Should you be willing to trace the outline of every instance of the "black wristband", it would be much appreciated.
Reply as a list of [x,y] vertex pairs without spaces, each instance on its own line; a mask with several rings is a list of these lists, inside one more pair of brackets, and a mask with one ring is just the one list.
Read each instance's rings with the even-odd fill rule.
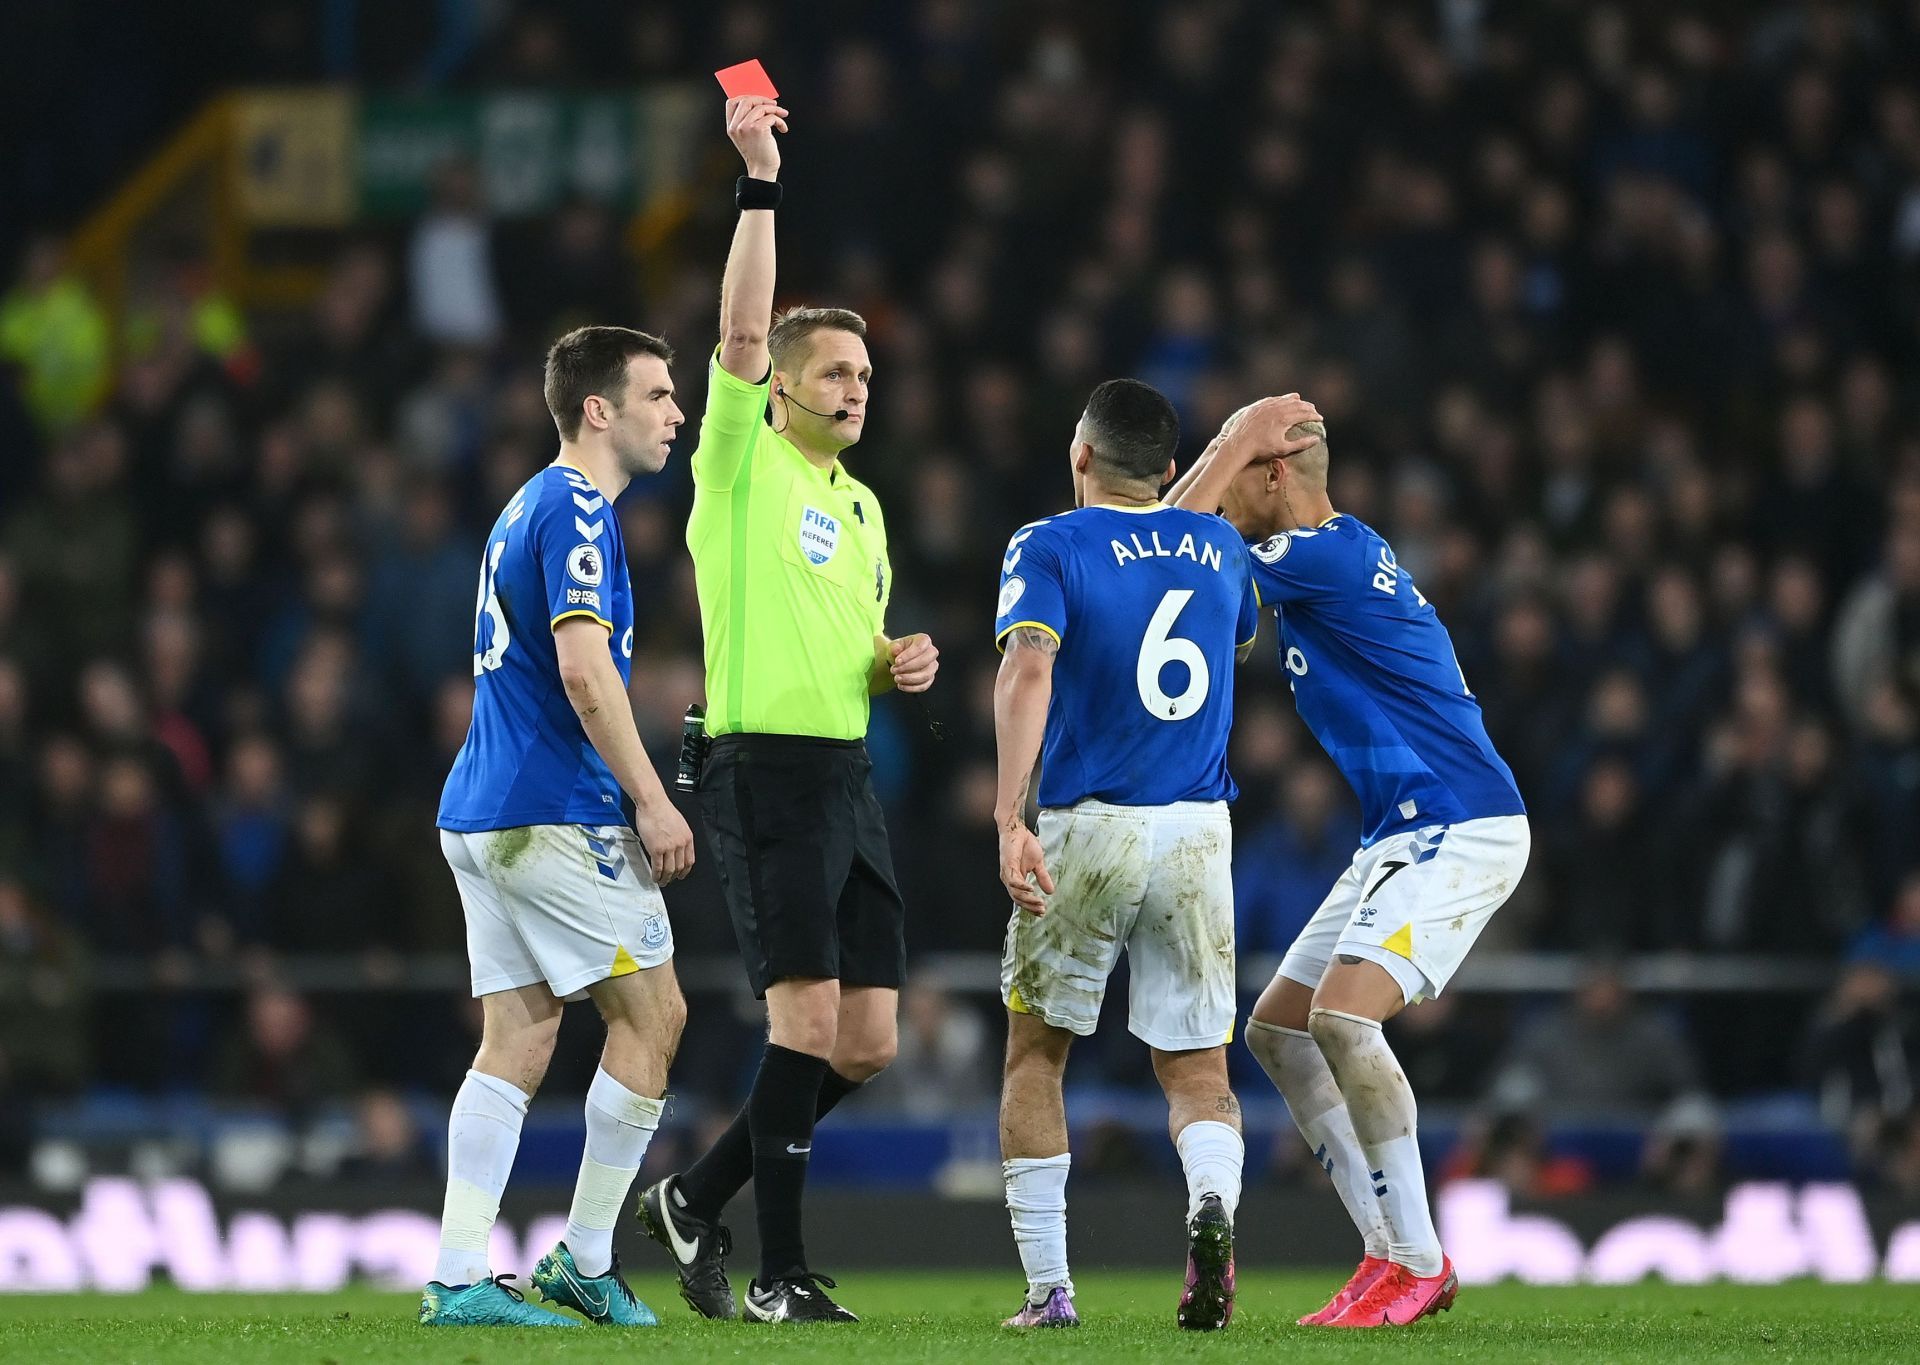
[[758,179],[743,175],[737,179],[735,197],[736,207],[741,210],[773,210],[778,208],[782,200],[783,188],[779,182]]

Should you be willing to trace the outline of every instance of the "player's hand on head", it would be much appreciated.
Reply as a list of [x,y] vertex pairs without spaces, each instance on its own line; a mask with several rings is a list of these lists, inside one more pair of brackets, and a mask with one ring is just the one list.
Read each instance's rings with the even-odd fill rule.
[[[1223,431],[1223,437],[1233,439],[1248,463],[1295,454],[1310,448],[1322,439],[1320,434],[1289,436],[1293,429],[1306,423],[1318,423],[1322,420],[1316,407],[1296,393],[1260,399],[1231,418],[1232,432]],[[1323,433],[1323,426],[1316,431]]]
[[892,642],[891,672],[895,687],[902,692],[913,693],[924,692],[930,688],[938,671],[939,651],[926,633],[916,633]]
[[1020,820],[1001,829],[999,843],[1001,879],[1016,906],[1037,916],[1046,913],[1045,896],[1054,893],[1055,883],[1046,866],[1043,849],[1038,836]]
[[1203,452],[1203,458],[1210,457],[1229,441],[1235,431],[1248,414],[1257,406],[1257,402],[1245,405],[1231,414],[1224,422]]
[[694,842],[691,828],[675,806],[663,795],[657,803],[635,811],[635,829],[647,854],[655,883],[663,886],[687,875],[692,869],[695,859]]
[[777,174],[780,164],[780,154],[774,133],[787,133],[786,110],[769,97],[757,95],[732,97],[726,101],[726,121],[728,136],[743,157],[748,174],[757,179],[771,179]]

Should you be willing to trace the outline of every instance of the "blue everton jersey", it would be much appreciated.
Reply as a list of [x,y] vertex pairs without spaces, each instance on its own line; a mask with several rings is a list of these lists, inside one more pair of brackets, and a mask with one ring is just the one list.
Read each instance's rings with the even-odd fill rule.
[[1282,533],[1251,547],[1255,583],[1262,605],[1276,605],[1280,629],[1279,647],[1300,715],[1361,799],[1364,846],[1407,829],[1525,812],[1511,773],[1489,741],[1478,702],[1467,686],[1446,629],[1380,534],[1351,516],[1337,515],[1318,528]]
[[1237,646],[1251,641],[1258,621],[1247,550],[1231,526],[1219,517],[1157,504],[1146,508],[1088,507],[1034,523],[1015,533],[1004,557],[996,629],[998,643],[1019,626],[1039,627],[1059,642],[1045,732],[1038,802],[1042,807],[1065,807],[1090,798],[1118,805],[1152,806],[1184,801],[1232,800],[1238,795],[1226,765]]
[[613,659],[623,682],[630,680],[634,614],[620,524],[614,510],[583,475],[569,467],[550,465],[519,490],[494,524],[484,552],[478,593],[473,664],[476,689],[471,727],[445,785],[437,823],[444,830],[474,831],[542,824],[611,825],[625,809],[622,790],[579,723],[560,678],[553,626],[570,617],[588,617],[606,628]]

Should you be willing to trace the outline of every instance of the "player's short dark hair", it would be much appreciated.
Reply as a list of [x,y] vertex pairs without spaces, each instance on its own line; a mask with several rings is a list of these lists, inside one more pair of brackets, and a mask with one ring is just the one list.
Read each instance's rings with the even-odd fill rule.
[[1127,479],[1160,481],[1173,457],[1179,438],[1178,416],[1170,400],[1154,388],[1133,378],[1108,379],[1095,388],[1087,403],[1083,419],[1083,435],[1093,449],[1095,459],[1114,474]]
[[867,323],[858,313],[844,308],[796,306],[776,315],[768,334],[768,348],[775,368],[788,371],[805,362],[811,354],[813,334],[824,330],[847,331],[863,340],[867,337]]
[[557,339],[550,348],[545,362],[544,397],[563,440],[577,440],[583,416],[583,403],[587,396],[598,395],[616,403],[624,397],[628,361],[639,354],[655,355],[670,366],[675,354],[663,339],[628,327],[597,325],[578,328]]

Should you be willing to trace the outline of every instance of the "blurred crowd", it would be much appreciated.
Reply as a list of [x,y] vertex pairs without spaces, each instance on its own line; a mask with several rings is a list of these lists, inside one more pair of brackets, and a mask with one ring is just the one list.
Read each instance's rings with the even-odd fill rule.
[[[777,4],[508,7],[455,80],[483,83],[676,79],[761,53],[792,111],[780,219],[781,301],[849,305],[869,318],[875,364],[871,433],[847,458],[887,502],[898,577],[891,626],[933,633],[945,667],[928,702],[878,701],[872,743],[920,950],[996,950],[1006,911],[992,874],[991,600],[1005,536],[1069,498],[1065,450],[1086,392],[1110,374],[1138,374],[1175,399],[1190,459],[1228,412],[1257,394],[1301,390],[1328,416],[1335,505],[1378,526],[1440,612],[1534,817],[1535,864],[1482,947],[1743,952],[1850,962],[1832,1000],[1786,1025],[1806,1033],[1800,1082],[1831,1106],[1909,1131],[1905,1062],[1920,1044],[1900,990],[1920,966],[1920,10],[1910,5],[1331,0],[1323,6],[912,0],[821,25]],[[635,267],[618,206],[582,200],[539,220],[489,220],[468,165],[446,163],[420,221],[343,242],[319,297],[298,315],[242,316],[186,254],[142,283],[114,379],[101,314],[46,241],[28,250],[0,316],[0,971],[84,984],[87,959],[239,963],[264,983],[285,954],[344,953],[390,973],[405,953],[460,948],[459,904],[430,830],[441,779],[468,726],[474,593],[485,526],[556,445],[539,386],[544,344],[581,321],[625,321],[669,337],[684,406],[697,421],[732,208],[716,91],[709,179],[665,269]],[[1281,950],[1354,851],[1355,803],[1291,712],[1268,628],[1242,686],[1234,749],[1241,952]],[[691,425],[664,476],[637,484],[620,505],[639,608],[632,697],[651,753],[670,763],[682,709],[701,693],[697,610],[682,536]],[[218,1076],[245,1090],[261,1021],[122,995],[90,1012],[153,1039],[151,1055],[76,1061],[64,1072],[149,1084]],[[1539,1095],[1573,1076],[1532,1046],[1463,1048],[1433,1005],[1428,1050],[1463,1095]],[[1667,1061],[1649,1103],[1737,1085],[1779,1061],[1690,1050],[1679,1014],[1634,1041]],[[682,950],[731,949],[712,888],[695,879],[673,903]],[[452,1001],[402,1022],[449,1040],[411,1060],[457,1055],[465,1027]],[[367,1066],[383,1084],[434,1084],[397,1057]],[[395,1018],[356,1006],[337,1026],[368,1038]],[[929,1059],[970,1027],[924,1019]],[[0,1076],[33,1071],[1,1038]],[[689,1084],[731,1084],[718,1055]]]

